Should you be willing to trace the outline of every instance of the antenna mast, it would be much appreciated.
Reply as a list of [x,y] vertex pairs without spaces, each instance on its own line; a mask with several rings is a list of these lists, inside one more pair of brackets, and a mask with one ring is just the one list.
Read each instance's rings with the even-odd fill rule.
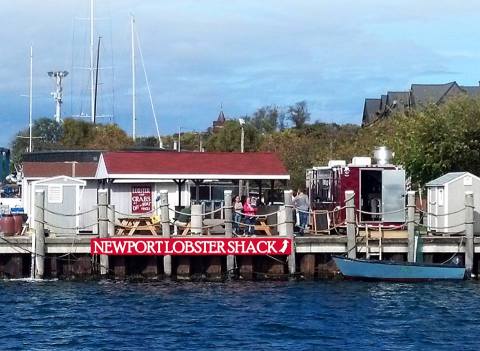
[[68,71],[51,71],[47,73],[50,77],[54,78],[55,82],[56,89],[52,94],[54,98],[56,104],[56,108],[54,117],[56,121],[56,122],[60,122],[61,118],[61,106],[63,102],[62,100],[63,98],[63,91],[62,82],[63,78],[67,76],[68,75]]
[[136,95],[135,72],[135,19],[133,14],[131,14],[131,54],[132,76],[132,137],[134,142],[136,139]]

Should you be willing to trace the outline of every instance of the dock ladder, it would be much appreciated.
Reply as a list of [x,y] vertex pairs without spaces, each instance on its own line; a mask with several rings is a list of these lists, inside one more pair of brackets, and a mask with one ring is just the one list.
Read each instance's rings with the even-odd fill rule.
[[370,225],[366,224],[365,229],[365,241],[366,255],[366,259],[370,259],[373,257],[377,257],[379,261],[383,259],[383,233],[382,228],[380,224],[378,226],[378,231],[369,231],[369,226]]

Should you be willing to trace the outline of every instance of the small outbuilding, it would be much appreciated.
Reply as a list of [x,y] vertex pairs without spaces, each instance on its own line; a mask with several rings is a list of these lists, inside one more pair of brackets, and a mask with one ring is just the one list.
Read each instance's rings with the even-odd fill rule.
[[474,195],[474,233],[480,233],[480,223],[479,219],[480,205],[480,178],[468,172],[451,172],[431,181],[426,184],[427,192],[427,220],[428,230],[444,233],[451,234],[462,232],[465,230],[465,191],[472,191]]
[[[80,212],[80,204],[82,200],[83,191],[86,185],[86,181],[66,176],[59,176],[36,181],[31,184],[32,199],[36,191],[41,190],[45,192],[44,214],[45,228],[52,233],[63,234],[77,234],[77,229],[80,225],[80,216],[73,215]],[[36,210],[33,202],[30,202],[30,212],[34,218]]]

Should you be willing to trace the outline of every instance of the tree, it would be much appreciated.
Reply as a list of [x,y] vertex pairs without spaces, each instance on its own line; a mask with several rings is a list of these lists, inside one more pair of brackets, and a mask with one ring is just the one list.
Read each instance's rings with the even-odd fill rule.
[[[64,131],[62,124],[56,122],[56,121],[49,118],[41,118],[34,121],[32,128],[33,144],[33,151],[40,151],[56,149],[60,148],[60,142],[62,139]],[[12,152],[11,153],[13,162],[17,163],[21,162],[22,154],[28,151],[29,143],[29,129],[26,128],[16,134],[15,138],[12,140],[11,145]]]
[[480,175],[480,100],[463,96],[451,100],[441,105],[431,105],[421,111],[414,111],[393,118],[395,132],[389,143],[396,152],[395,158],[404,165],[413,182],[420,186],[431,180],[448,172],[457,171],[467,171]]
[[300,129],[304,127],[310,119],[310,113],[309,113],[306,101],[301,101],[292,106],[289,106],[288,109],[287,115],[289,120],[291,120],[294,125],[295,128]]
[[[138,147],[154,148],[158,148],[159,146],[159,142],[157,137],[153,136],[149,136],[147,137],[137,137],[135,141],[135,146]],[[165,143],[165,142],[163,139],[162,141]]]
[[96,130],[94,124],[85,121],[69,118],[71,119],[65,119],[63,123],[64,133],[61,141],[63,146],[68,149],[72,149],[85,148],[95,137]]
[[262,133],[272,133],[276,131],[278,125],[280,113],[279,109],[275,106],[267,106],[259,108],[255,111],[251,120],[252,125],[258,129]]
[[[210,135],[205,144],[206,151],[221,151],[230,152],[235,151],[240,152],[241,127],[240,124],[237,120],[230,120],[225,123],[223,128],[219,131]],[[248,122],[244,125],[245,141],[245,151],[257,151],[260,146],[262,138],[261,134],[252,124]]]
[[102,125],[96,124],[98,125],[93,125],[95,129],[94,137],[85,147],[89,149],[108,150],[117,150],[133,146],[133,140],[120,128],[116,124],[112,124]]

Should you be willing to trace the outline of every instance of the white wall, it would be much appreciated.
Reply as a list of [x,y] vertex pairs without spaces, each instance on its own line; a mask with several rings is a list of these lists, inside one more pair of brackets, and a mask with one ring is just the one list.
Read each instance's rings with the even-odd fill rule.
[[[152,182],[150,183],[145,182],[139,183],[133,181],[128,183],[112,183],[110,190],[110,201],[111,205],[115,205],[115,210],[122,213],[116,213],[116,218],[124,216],[134,215],[131,208],[131,189],[133,185],[143,184],[150,185],[152,189],[152,207],[156,209],[156,213],[160,215],[159,202],[155,201],[159,195],[161,190],[168,190],[168,196],[169,208],[171,209],[170,216],[172,219],[174,207],[178,205],[178,185],[171,181]],[[190,204],[190,189],[189,184],[182,186],[182,203],[184,206]]]

